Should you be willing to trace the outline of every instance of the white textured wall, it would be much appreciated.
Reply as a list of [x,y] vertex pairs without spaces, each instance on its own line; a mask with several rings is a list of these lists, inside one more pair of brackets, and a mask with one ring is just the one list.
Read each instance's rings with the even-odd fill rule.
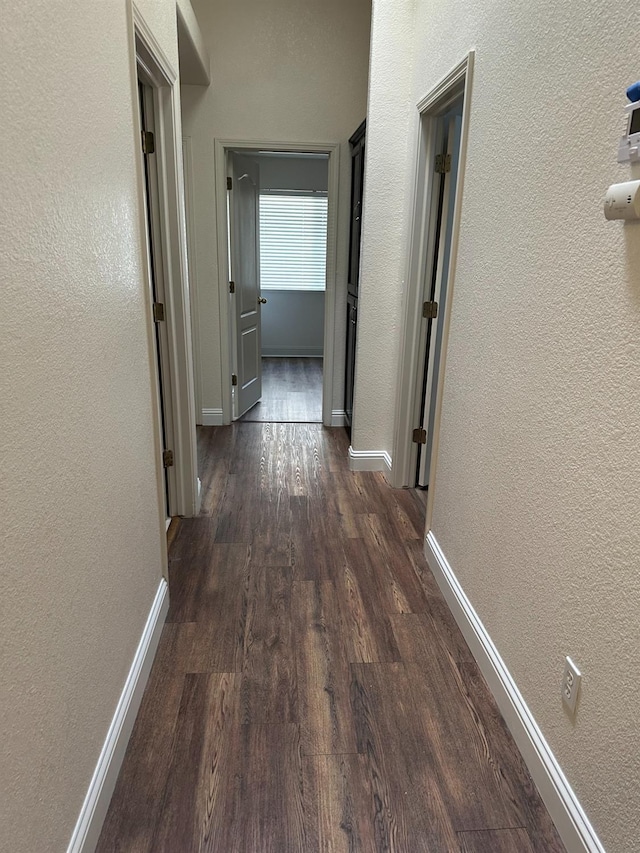
[[263,356],[322,356],[324,340],[324,309],[325,293],[321,291],[265,290],[261,293],[268,301],[261,310],[262,352]]
[[370,16],[370,0],[251,0],[198,0],[194,6],[211,59],[212,85],[207,89],[185,85],[182,90],[184,131],[192,140],[195,181],[194,213],[197,231],[194,236],[199,326],[202,407],[220,408],[222,404],[222,386],[219,323],[213,146],[214,138],[288,142],[341,142],[338,263],[333,408],[342,408],[345,334],[343,306],[346,298],[347,250],[349,224],[350,156],[347,140],[365,116],[366,106]]
[[[140,212],[135,163],[134,109],[125,2],[42,2],[5,5],[0,36],[0,172],[3,192],[0,208],[0,274],[3,306],[0,315],[0,427],[2,434],[0,650],[0,849],[14,853],[66,850],[161,576],[162,560],[145,293],[141,264]],[[140,4],[170,60],[176,63],[175,4],[146,1]]]
[[[180,77],[182,82],[203,85],[208,85],[210,81],[210,61],[198,22],[190,0],[177,0],[177,41],[179,56]],[[165,4],[165,8],[169,8],[169,4]]]
[[[640,77],[636,39],[637,7],[629,0],[611,4],[464,0],[417,0],[415,40],[404,43],[403,54],[415,57],[414,104],[473,47],[477,49],[462,224],[447,362],[433,524],[434,533],[510,669],[609,853],[640,851],[639,667],[640,663],[640,527],[638,523],[640,464],[640,224],[606,223],[602,211],[602,197],[609,183],[628,179],[632,170],[615,162],[626,85]],[[412,171],[389,123],[390,150],[369,151],[368,195],[373,174],[397,156],[398,167],[387,174],[399,179],[382,217],[367,195],[364,243],[364,287],[384,298],[394,319],[399,297],[393,285],[384,296],[389,264],[374,248],[410,190]],[[583,690],[575,725],[564,714],[559,695],[563,656],[569,653],[583,671]],[[363,338],[380,341],[387,334],[384,313],[362,311]],[[384,385],[375,400],[384,416],[374,441],[392,437],[391,394],[384,400]],[[397,88],[395,68],[372,81],[372,105]],[[373,60],[387,38],[377,21],[385,22],[388,10],[375,3]],[[359,358],[359,391],[373,382],[379,367]],[[358,425],[364,405],[358,397]]]
[[412,46],[414,0],[396,0],[392,3],[373,0],[372,30],[366,140],[365,187],[359,296],[354,416],[351,440],[355,450],[392,452],[398,353],[405,268],[407,198],[405,194],[407,163],[412,147],[410,135],[411,119],[409,106],[413,63]]
[[256,155],[252,158],[258,162],[260,170],[260,189],[321,191],[328,192],[328,157],[321,155],[317,157],[293,157]]

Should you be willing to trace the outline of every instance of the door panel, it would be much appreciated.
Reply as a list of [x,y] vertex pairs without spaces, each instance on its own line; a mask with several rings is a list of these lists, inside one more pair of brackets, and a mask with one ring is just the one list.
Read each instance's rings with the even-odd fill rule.
[[428,487],[433,445],[433,435],[435,419],[435,411],[442,343],[444,310],[449,283],[449,273],[454,206],[457,182],[462,122],[462,103],[452,113],[443,118],[446,128],[446,153],[451,159],[451,169],[444,176],[441,206],[439,210],[438,241],[434,254],[435,274],[432,279],[433,284],[429,295],[425,290],[425,301],[435,300],[439,306],[437,319],[427,321],[433,325],[428,335],[426,348],[421,426],[426,432],[426,444],[419,447],[417,481],[417,486]]
[[236,366],[238,381],[236,389],[237,399],[234,408],[235,417],[239,417],[260,400],[262,393],[259,262],[259,165],[246,156],[229,153],[233,189],[230,193],[231,263],[231,277],[235,284],[235,316]]
[[255,366],[260,358],[259,332],[257,326],[243,329],[240,340],[240,374],[244,379],[238,383],[242,392],[252,385],[256,380],[256,373]]
[[348,294],[347,304],[346,360],[345,383],[345,421],[350,435],[353,415],[353,398],[355,374],[356,339],[357,331],[357,315],[358,299],[351,294]]
[[349,289],[354,295],[358,295],[362,223],[362,208],[365,156],[365,143],[363,135],[354,148],[352,154],[352,182],[351,197],[352,201],[351,218],[351,227],[349,257],[349,276],[348,281]]
[[444,233],[444,247],[442,263],[442,272],[438,299],[441,307],[441,317],[436,326],[432,361],[431,382],[429,393],[428,413],[423,416],[423,425],[427,433],[427,443],[425,450],[424,479],[428,482],[433,446],[435,419],[436,397],[442,352],[442,342],[444,327],[443,316],[449,283],[449,271],[451,255],[451,241],[453,230],[453,220],[459,160],[462,123],[462,113],[451,119],[449,130],[449,137],[452,141],[449,146],[451,157],[451,167],[446,225]]
[[[158,153],[144,153],[145,200],[146,212],[146,246],[152,298],[154,303],[161,303],[168,311],[163,274],[163,241],[160,217],[161,203],[158,182]],[[163,450],[174,448],[173,436],[172,403],[170,376],[170,349],[166,325],[166,321],[154,322],[155,330],[155,371],[158,389],[159,407],[159,417]],[[138,84],[140,119],[142,130],[152,133],[157,144],[161,141],[155,127],[154,94],[152,88],[139,80]],[[164,466],[165,515],[170,516],[175,505],[175,487],[174,470]]]

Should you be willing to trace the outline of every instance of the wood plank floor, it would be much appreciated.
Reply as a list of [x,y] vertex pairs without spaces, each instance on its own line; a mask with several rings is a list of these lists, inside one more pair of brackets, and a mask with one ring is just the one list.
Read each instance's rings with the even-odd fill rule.
[[323,358],[286,358],[262,357],[262,399],[239,419],[244,422],[322,423],[322,382]]
[[563,847],[490,694],[422,556],[423,500],[415,492],[390,489],[380,474],[348,472],[346,433],[317,425],[244,423],[199,431],[201,471],[205,486],[202,516],[181,521],[170,554],[170,612],[97,850],[144,853],[288,853],[393,851],[401,853],[562,853]]

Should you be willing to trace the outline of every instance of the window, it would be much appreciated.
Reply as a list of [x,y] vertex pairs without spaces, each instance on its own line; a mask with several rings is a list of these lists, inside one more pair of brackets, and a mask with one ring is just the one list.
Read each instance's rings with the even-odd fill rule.
[[260,289],[312,290],[325,291],[326,271],[327,218],[327,196],[318,194],[271,193],[260,195],[259,203],[260,225]]

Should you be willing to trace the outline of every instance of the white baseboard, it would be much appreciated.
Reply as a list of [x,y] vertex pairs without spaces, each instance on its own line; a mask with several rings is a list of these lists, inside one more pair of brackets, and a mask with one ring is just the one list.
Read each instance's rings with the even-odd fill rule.
[[223,410],[220,408],[202,408],[202,426],[218,426],[223,425]]
[[195,516],[199,515],[201,509],[202,501],[202,484],[201,479],[197,476],[197,492],[196,497]]
[[112,720],[68,848],[66,853],[94,853],[108,808],[155,655],[169,606],[168,585],[163,577],[160,582],[126,681]]
[[323,347],[281,347],[275,347],[263,346],[261,353],[262,357],[300,358],[305,357],[312,357],[317,358],[323,356]]
[[445,598],[486,680],[566,848],[573,853],[606,853],[577,798],[491,638],[460,584],[433,534],[429,532],[425,541],[425,556]]
[[351,471],[382,471],[390,475],[392,468],[392,460],[387,451],[358,451],[349,446],[349,466]]
[[344,410],[333,410],[331,414],[331,427],[343,427],[346,425],[345,414]]

